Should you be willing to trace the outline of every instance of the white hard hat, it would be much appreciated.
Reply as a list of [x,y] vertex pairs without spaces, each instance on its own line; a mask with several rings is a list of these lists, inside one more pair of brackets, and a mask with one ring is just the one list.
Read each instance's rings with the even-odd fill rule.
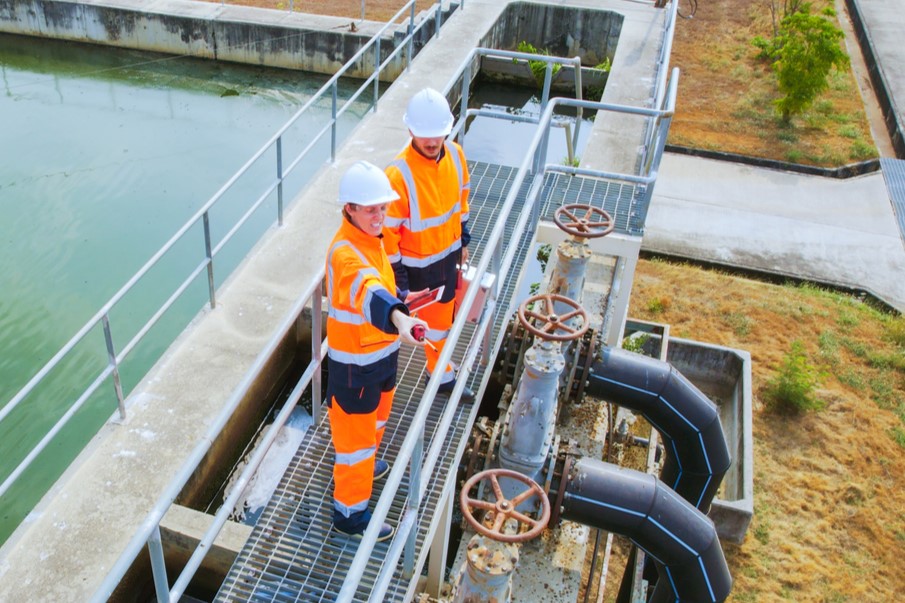
[[341,205],[351,203],[362,206],[371,206],[389,202],[399,199],[399,196],[392,187],[390,182],[383,170],[366,161],[358,161],[349,168],[343,175],[340,182],[338,201]]
[[413,136],[421,138],[434,138],[448,135],[451,131],[454,120],[446,98],[442,94],[431,88],[426,88],[417,93],[410,99],[403,120]]

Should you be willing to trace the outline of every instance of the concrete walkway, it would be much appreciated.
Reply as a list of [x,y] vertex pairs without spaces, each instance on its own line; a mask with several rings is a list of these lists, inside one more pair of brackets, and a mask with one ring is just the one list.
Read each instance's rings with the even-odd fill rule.
[[900,159],[905,153],[905,46],[902,42],[902,33],[905,29],[905,13],[900,0],[845,0],[852,20],[860,34],[864,54],[868,58],[873,57],[875,64],[871,69],[871,79],[884,110],[888,129],[894,132],[894,144]]
[[804,175],[676,154],[665,154],[650,209],[642,249],[649,251],[868,291],[901,312],[905,310],[905,252],[882,174],[878,172],[845,180]]

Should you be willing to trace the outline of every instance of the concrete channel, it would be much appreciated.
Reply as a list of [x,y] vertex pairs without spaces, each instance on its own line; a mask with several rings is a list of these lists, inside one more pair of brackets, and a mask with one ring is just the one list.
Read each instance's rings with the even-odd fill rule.
[[[383,96],[378,109],[356,127],[333,164],[326,165],[293,203],[282,227],[270,231],[222,288],[216,310],[203,310],[129,397],[127,420],[110,420],[0,551],[0,591],[7,600],[88,601],[179,468],[304,288],[322,266],[325,248],[341,217],[333,202],[341,173],[363,157],[378,165],[387,165],[409,138],[401,118],[410,94],[426,86],[443,89],[473,47],[503,47],[520,38],[545,42],[567,15],[573,29],[564,50],[588,57],[591,65],[605,58],[612,59],[612,75],[601,100],[616,105],[649,107],[652,103],[665,12],[647,4],[610,0],[554,0],[541,4],[469,0],[466,7],[451,12],[437,39],[423,46],[409,69],[400,75]],[[274,56],[274,65],[329,73],[355,51],[355,34],[316,31],[335,28],[339,22],[301,15],[174,0],[147,3],[131,2],[16,0],[0,3],[0,31],[120,45],[127,47],[264,64],[264,56]],[[185,490],[162,525],[173,565],[208,519],[190,508],[203,499],[236,457],[235,443],[246,441],[285,381],[299,366],[299,350],[308,335],[301,321],[291,330]],[[584,167],[633,174],[642,162],[637,141],[643,137],[644,120],[600,112],[581,160]],[[567,593],[578,590],[587,539],[581,527],[573,527],[551,546],[558,551],[570,541],[569,561],[544,571],[536,580],[557,579]],[[199,578],[215,585],[251,528],[230,523]],[[739,408],[743,399],[737,384],[744,374],[744,361],[732,361],[735,371],[729,385],[730,408]],[[286,32],[304,32],[303,41],[268,52],[266,45],[246,43],[253,40],[294,37]],[[726,491],[731,502],[751,493],[747,479],[737,475]],[[122,592],[145,587],[148,577],[135,573]],[[693,365],[700,360],[681,352],[682,342],[676,343],[676,361]],[[741,410],[732,410],[737,433],[743,433]],[[366,35],[372,24],[365,24],[356,35]],[[138,429],[154,437],[136,437]],[[587,17],[606,13],[605,20]]]

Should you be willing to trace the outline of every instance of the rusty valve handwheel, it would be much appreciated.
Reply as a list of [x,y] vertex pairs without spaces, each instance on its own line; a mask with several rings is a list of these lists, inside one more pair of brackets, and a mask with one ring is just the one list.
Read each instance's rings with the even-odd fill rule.
[[[560,229],[571,235],[583,238],[595,238],[604,236],[612,232],[615,226],[614,220],[605,210],[583,204],[567,204],[556,209],[554,216],[554,221]],[[583,213],[584,217],[580,218],[575,214]],[[599,221],[593,221],[593,217],[599,217]]]
[[[550,504],[548,498],[540,486],[531,479],[515,471],[500,468],[483,471],[472,476],[463,486],[460,493],[460,504],[466,521],[479,533],[499,542],[514,543],[530,540],[538,536],[546,526],[550,517]],[[508,501],[504,496],[498,480],[500,476],[514,479],[526,485],[527,489]],[[482,480],[488,480],[496,497],[495,503],[469,497],[470,490]],[[541,512],[539,519],[534,519],[518,511],[516,507],[535,494],[541,502]],[[513,518],[521,524],[530,526],[530,530],[516,534],[506,534],[501,531],[508,518]],[[476,508],[494,512],[494,522],[492,527],[487,527],[475,518],[471,508]]]
[[[518,317],[525,329],[531,333],[546,340],[557,341],[567,341],[580,338],[589,328],[589,322],[585,310],[576,302],[562,295],[549,293],[529,297],[518,307]],[[560,302],[574,309],[562,315],[554,314],[554,302]],[[565,323],[576,316],[580,316],[582,320],[581,326],[575,328]],[[535,302],[543,302],[544,306],[540,312],[528,308]],[[531,319],[535,320],[538,324],[532,324]],[[556,333],[560,330],[564,333]]]

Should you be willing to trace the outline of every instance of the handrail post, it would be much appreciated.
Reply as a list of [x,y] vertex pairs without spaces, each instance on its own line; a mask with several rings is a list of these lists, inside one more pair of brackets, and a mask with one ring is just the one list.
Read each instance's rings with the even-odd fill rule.
[[[494,247],[490,268],[492,274],[496,275],[493,281],[490,292],[491,299],[489,303],[489,307],[496,308],[497,301],[500,293],[502,280],[500,276],[502,265],[502,236]],[[483,348],[481,351],[481,364],[486,367],[490,361],[490,357],[489,352],[492,348],[492,329],[485,329]]]
[[[581,58],[578,56],[574,57],[575,67],[574,66],[575,72],[574,79],[576,91],[576,97],[579,101],[583,100],[583,92],[582,71]],[[579,105],[577,108],[576,117],[576,127],[572,141],[572,145],[573,149],[578,147],[578,141],[581,122],[583,118],[583,107]]]
[[207,261],[207,270],[209,290],[209,298],[211,309],[215,309],[216,305],[216,295],[214,283],[212,245],[211,241],[209,211],[205,211],[203,215],[203,225],[205,244],[205,250]]
[[283,205],[283,178],[282,155],[282,135],[276,139],[276,156],[277,178],[278,182],[277,186],[278,206],[278,224],[281,228],[284,224]]
[[442,0],[437,0],[437,6],[435,14],[435,30],[434,35],[438,38],[440,38],[441,25],[442,21],[441,17],[442,7]]
[[112,371],[114,387],[118,403],[120,418],[126,420],[126,412],[124,402],[124,398],[113,339],[108,314],[103,314],[102,321],[104,334],[108,354],[108,358]]
[[[323,280],[317,285],[311,298],[312,316],[311,346],[312,360],[317,362],[322,356],[322,339],[323,329],[322,310]],[[322,370],[318,370],[313,373],[311,385],[313,422],[315,426],[320,425],[321,415],[322,387]]]
[[[468,105],[468,98],[470,94],[471,67],[471,62],[470,60],[466,62],[462,78],[462,87],[460,103],[460,119],[465,119],[467,115]],[[465,132],[465,127],[463,126],[459,131],[457,135],[457,142],[461,145],[463,144]]]
[[374,97],[373,104],[374,112],[378,111],[377,110],[379,98],[379,94],[381,55],[381,40],[378,35],[375,45],[375,62],[374,73],[375,77],[374,84]]
[[[416,517],[416,523],[419,516],[422,499],[421,492],[421,477],[424,452],[424,424],[419,427],[419,436],[414,448],[410,461],[409,507],[414,510]],[[405,543],[403,571],[405,579],[410,579],[414,572],[414,555],[417,538],[417,529],[413,529],[409,534]]]
[[409,23],[407,29],[407,39],[408,37],[406,53],[407,55],[406,62],[406,68],[410,68],[413,58],[414,23],[415,17],[415,2],[412,2],[410,9]]
[[331,139],[331,163],[336,161],[337,120],[338,90],[338,80],[334,80],[332,87],[332,116]]
[[147,542],[151,563],[157,601],[161,603],[169,603],[171,601],[161,538],[159,524],[154,527],[154,528]]

